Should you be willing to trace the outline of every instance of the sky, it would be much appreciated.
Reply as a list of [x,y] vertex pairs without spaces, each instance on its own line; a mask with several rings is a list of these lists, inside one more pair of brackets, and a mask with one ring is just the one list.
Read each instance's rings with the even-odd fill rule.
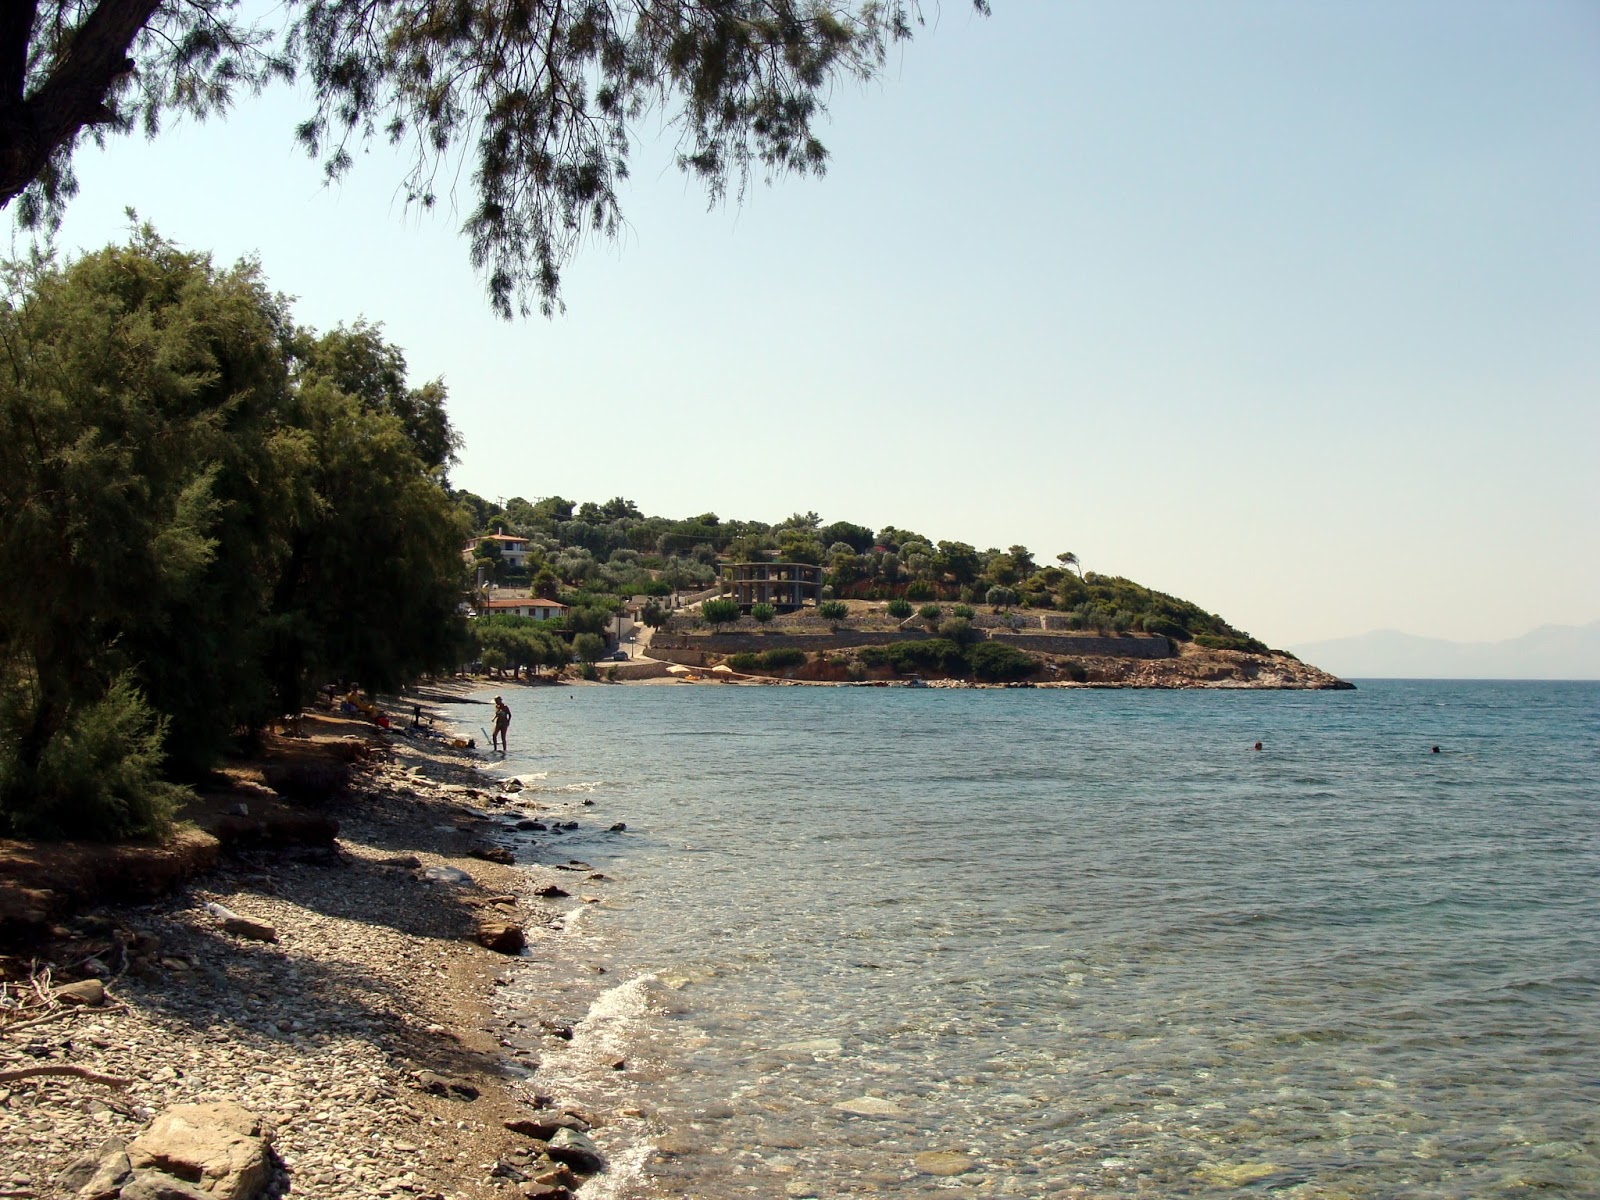
[[488,497],[627,498],[647,513],[780,520],[797,511],[1001,548],[1016,543],[1188,598],[1280,647],[1385,628],[1460,640],[1495,640],[1600,615],[1600,6],[1589,0],[1217,0],[996,0],[988,20],[949,0],[877,82],[837,86],[822,133],[832,157],[825,177],[754,182],[742,201],[715,206],[671,166],[671,131],[642,124],[620,240],[591,242],[565,270],[565,314],[508,322],[493,317],[458,230],[470,196],[429,216],[406,212],[399,190],[404,164],[388,147],[372,148],[333,189],[291,139],[308,106],[291,88],[239,102],[229,118],[80,153],[80,185],[58,243],[69,254],[125,237],[129,205],[171,239],[228,261],[256,255],[271,286],[297,297],[296,318],[320,329],[366,317],[405,350],[415,382],[442,376],[465,447],[451,481]]

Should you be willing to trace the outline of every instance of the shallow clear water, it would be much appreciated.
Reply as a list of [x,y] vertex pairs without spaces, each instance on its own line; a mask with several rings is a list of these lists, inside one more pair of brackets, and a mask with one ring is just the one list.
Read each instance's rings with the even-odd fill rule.
[[601,898],[534,943],[523,980],[501,997],[509,1018],[578,1023],[572,1043],[537,1038],[540,1090],[614,1114],[597,1136],[615,1165],[584,1194],[627,1198],[839,1195],[1202,1196],[1268,1191],[1287,1196],[1600,1196],[1600,685],[1374,682],[1348,693],[1037,691],[672,687],[515,689],[511,773],[535,785],[520,798],[581,820],[580,831],[523,843],[532,862],[583,859],[612,878],[570,887]]

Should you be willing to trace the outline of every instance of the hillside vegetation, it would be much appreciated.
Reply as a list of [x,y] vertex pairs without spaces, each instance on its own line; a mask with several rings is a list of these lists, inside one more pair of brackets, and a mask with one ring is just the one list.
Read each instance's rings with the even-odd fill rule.
[[630,595],[661,596],[714,586],[721,562],[771,560],[810,563],[824,568],[825,598],[957,603],[1057,611],[1063,628],[1111,633],[1148,632],[1213,648],[1266,653],[1267,646],[1200,606],[1121,577],[1078,569],[1076,556],[1065,551],[1042,564],[1026,546],[980,549],[959,541],[939,540],[893,526],[877,530],[843,520],[824,524],[815,513],[797,514],[777,524],[722,518],[710,512],[684,519],[645,515],[624,498],[578,504],[556,496],[532,503],[517,497],[500,506],[466,491],[454,496],[467,522],[485,534],[498,532],[528,538],[531,551],[524,570],[514,569],[493,541],[480,541],[476,559],[488,577],[507,587],[522,587],[585,611],[613,612]]

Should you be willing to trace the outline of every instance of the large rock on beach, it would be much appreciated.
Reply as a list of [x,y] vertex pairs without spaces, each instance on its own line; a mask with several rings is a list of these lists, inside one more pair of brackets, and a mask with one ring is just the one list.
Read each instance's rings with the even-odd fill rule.
[[215,1200],[254,1200],[269,1179],[271,1133],[254,1114],[235,1103],[224,1101],[176,1106],[160,1114],[127,1148],[128,1158],[135,1171],[155,1170],[195,1185]]
[[104,986],[98,979],[87,979],[54,989],[53,998],[63,1004],[96,1007],[102,1006],[106,1000]]
[[77,1200],[113,1200],[133,1172],[123,1141],[109,1138],[100,1148],[80,1156],[65,1168],[56,1180],[57,1194],[73,1197]]
[[185,1181],[157,1171],[140,1171],[123,1187],[119,1194],[120,1200],[215,1200],[215,1195]]
[[525,945],[525,935],[523,929],[515,924],[489,920],[478,921],[475,937],[479,944],[495,952],[512,955],[520,953]]

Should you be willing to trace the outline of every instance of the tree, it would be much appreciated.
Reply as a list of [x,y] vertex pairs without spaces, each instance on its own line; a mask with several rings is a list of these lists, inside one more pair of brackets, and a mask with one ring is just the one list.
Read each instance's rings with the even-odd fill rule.
[[448,395],[441,379],[416,388],[407,386],[405,357],[400,348],[382,340],[381,327],[361,320],[351,327],[342,326],[320,336],[305,330],[297,335],[295,353],[302,382],[323,377],[373,411],[397,417],[423,464],[442,475],[455,460],[461,441],[450,425],[444,406]]
[[775,618],[776,612],[774,606],[768,603],[756,603],[751,607],[750,615],[758,624],[765,625]]
[[834,626],[847,621],[849,612],[848,606],[844,601],[834,600],[820,602],[818,609],[819,616]]
[[678,167],[703,181],[714,201],[758,175],[821,173],[828,155],[813,129],[831,91],[845,78],[871,79],[922,20],[918,0],[862,0],[854,6],[810,0],[593,0],[571,4],[512,4],[470,0],[442,7],[424,0],[308,0],[282,7],[282,25],[248,24],[224,0],[17,0],[0,8],[0,206],[17,199],[24,224],[51,223],[76,189],[71,156],[81,140],[142,130],[152,136],[170,114],[221,115],[239,90],[258,89],[272,78],[300,77],[314,107],[295,134],[333,180],[349,171],[363,142],[380,137],[409,149],[406,202],[431,209],[457,177],[470,178],[474,197],[461,202],[472,262],[484,276],[492,306],[502,315],[557,306],[561,270],[586,237],[615,235],[623,221],[618,192],[638,130],[648,122],[678,129]]
[[[66,821],[123,833],[139,824],[112,817],[91,793],[75,787],[70,802],[47,777],[62,745],[127,735],[129,754],[159,765],[162,755],[137,748],[160,713],[165,738],[155,738],[178,774],[191,778],[206,768],[238,721],[265,706],[258,670],[263,621],[294,505],[290,478],[298,469],[298,442],[279,423],[290,385],[278,338],[283,315],[249,266],[225,272],[142,229],[130,245],[87,256],[65,269],[49,264],[13,277],[14,301],[0,310],[0,687],[8,693],[7,728],[0,732],[11,799],[0,798],[0,809],[57,809]],[[85,724],[95,712],[107,727],[95,733]],[[131,715],[148,704],[151,724]]]
[[704,620],[715,627],[738,620],[741,612],[739,604],[735,600],[726,598],[711,598],[701,604],[701,614]]
[[1063,552],[1056,555],[1057,560],[1061,563],[1064,569],[1077,569],[1081,581],[1082,578],[1082,569],[1077,555],[1072,552]]
[[996,611],[1013,606],[1017,603],[1018,599],[1017,593],[1011,588],[997,585],[988,589],[985,596],[985,601]]
[[578,661],[588,664],[592,664],[600,659],[605,650],[605,640],[596,633],[583,632],[576,635],[573,640],[573,652]]

